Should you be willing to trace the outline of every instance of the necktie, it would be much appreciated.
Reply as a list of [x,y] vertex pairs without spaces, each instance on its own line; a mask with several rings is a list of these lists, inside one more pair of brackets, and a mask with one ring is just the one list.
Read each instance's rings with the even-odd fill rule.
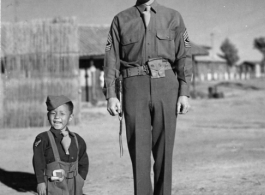
[[69,132],[67,131],[62,132],[61,133],[63,136],[63,138],[61,142],[65,151],[66,154],[69,155],[69,151],[68,150],[70,146],[71,142],[71,138],[69,136]]
[[151,11],[151,6],[147,5],[146,8],[146,9],[143,13],[144,20],[146,28],[147,28],[150,21],[151,15],[150,9]]

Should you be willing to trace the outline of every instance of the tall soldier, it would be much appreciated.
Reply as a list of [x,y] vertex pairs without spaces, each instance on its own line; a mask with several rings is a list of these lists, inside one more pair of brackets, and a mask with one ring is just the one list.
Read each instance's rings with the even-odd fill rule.
[[[136,5],[121,12],[114,17],[109,33],[107,41],[104,70],[105,72],[105,84],[104,91],[108,102],[107,109],[112,116],[117,115],[120,111],[120,103],[115,93],[115,81],[121,74],[123,78],[123,102],[128,146],[133,168],[134,184],[135,195],[170,195],[172,186],[172,157],[176,125],[176,115],[187,113],[190,107],[188,99],[189,95],[189,87],[192,74],[192,64],[189,38],[182,18],[179,12],[161,5],[154,0],[137,0]],[[154,194],[152,188],[150,175],[151,165],[151,153],[153,154],[154,162],[153,168],[154,172]]]

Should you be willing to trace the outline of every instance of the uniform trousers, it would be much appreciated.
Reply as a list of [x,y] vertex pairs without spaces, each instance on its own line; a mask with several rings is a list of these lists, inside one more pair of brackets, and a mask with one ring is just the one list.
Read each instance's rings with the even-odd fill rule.
[[[152,78],[148,75],[142,76],[129,77],[124,79],[124,112],[126,128],[127,143],[132,163],[134,180],[134,195],[171,195],[172,181],[172,157],[176,127],[176,108],[178,96],[178,91],[179,85],[177,77],[172,69],[170,70],[166,70],[166,76],[162,78]],[[151,154],[153,155],[154,163],[153,167],[154,177],[154,188],[152,188],[151,175]]]

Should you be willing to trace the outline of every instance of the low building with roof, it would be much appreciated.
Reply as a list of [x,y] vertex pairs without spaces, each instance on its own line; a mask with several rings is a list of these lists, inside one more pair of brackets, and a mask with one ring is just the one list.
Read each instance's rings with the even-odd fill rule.
[[264,72],[262,70],[261,63],[257,61],[243,61],[240,65],[239,63],[238,70],[242,78],[259,78],[264,75]]

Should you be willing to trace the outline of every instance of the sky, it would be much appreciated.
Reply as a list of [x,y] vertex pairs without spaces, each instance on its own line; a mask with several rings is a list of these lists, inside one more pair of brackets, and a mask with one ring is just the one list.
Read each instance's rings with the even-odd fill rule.
[[[209,46],[213,48],[210,57],[216,58],[217,54],[221,54],[220,47],[223,41],[227,38],[233,43],[238,50],[240,61],[260,61],[262,57],[261,53],[253,47],[253,42],[255,38],[261,37],[265,37],[265,0],[162,0],[156,0],[161,4],[179,11],[183,17],[191,41],[197,44]],[[109,25],[116,14],[125,9],[134,5],[137,0],[1,0],[1,22],[14,22],[16,19],[20,22],[26,22],[34,19],[45,18],[52,18],[60,16],[70,17],[74,16],[79,24],[88,25]]]

